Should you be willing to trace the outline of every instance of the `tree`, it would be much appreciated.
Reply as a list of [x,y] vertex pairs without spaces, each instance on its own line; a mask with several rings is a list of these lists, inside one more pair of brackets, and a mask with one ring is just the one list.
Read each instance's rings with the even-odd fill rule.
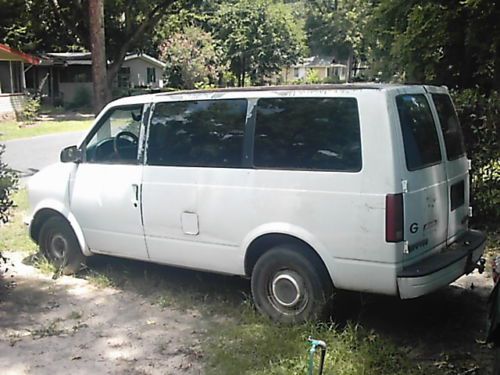
[[[90,35],[89,12],[88,8],[89,0],[29,0],[14,0],[11,5],[7,0],[7,7],[11,18],[16,20],[9,30],[0,22],[0,40],[8,43],[14,47],[23,46],[22,50],[28,52],[39,52],[77,50],[91,50]],[[108,88],[116,77],[127,53],[133,50],[153,50],[151,34],[154,27],[163,18],[170,14],[178,13],[183,7],[194,4],[197,0],[104,0],[107,59],[112,63],[108,66],[107,79]]]
[[97,115],[100,111],[111,98],[110,91],[107,84],[106,63],[105,42],[104,19],[104,9],[102,0],[89,0],[90,41],[92,56],[92,74],[94,95],[93,100],[94,111]]
[[391,0],[381,0],[374,12],[374,16],[371,20],[373,56],[374,67],[383,73],[383,77],[388,80],[394,73],[407,82],[422,82],[444,84],[456,88],[471,88],[478,85],[487,91],[500,88],[500,23],[500,3],[486,0],[468,0],[460,1],[438,0],[413,1]]
[[216,48],[215,43],[210,33],[204,31],[200,28],[194,27],[187,27],[181,32],[177,32],[161,43],[160,47],[160,57],[162,61],[166,63],[165,76],[170,87],[190,89],[205,85],[216,84],[223,70],[223,66],[221,62],[221,51]]
[[296,63],[304,51],[304,35],[294,27],[295,21],[292,17],[289,9],[282,4],[273,4],[265,0],[248,1],[244,0],[239,0],[233,3],[222,3],[210,22],[211,31],[222,47],[224,51],[231,70],[238,78],[238,86],[244,86],[247,77],[254,83],[263,83],[265,78],[279,72],[282,67]]
[[358,61],[366,61],[369,54],[368,45],[366,42],[367,26],[373,12],[374,6],[374,2],[365,0],[313,0],[308,3],[306,19],[306,29],[308,33],[308,44],[314,54],[333,56],[337,59],[347,61],[348,69],[348,75],[347,79],[349,79],[351,74],[351,68],[356,66]]

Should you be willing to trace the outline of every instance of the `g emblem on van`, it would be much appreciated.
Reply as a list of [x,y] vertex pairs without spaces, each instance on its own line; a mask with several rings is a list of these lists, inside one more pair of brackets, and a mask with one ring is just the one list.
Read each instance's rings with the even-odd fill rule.
[[413,234],[417,233],[419,228],[418,225],[418,223],[412,223],[410,226],[410,232]]

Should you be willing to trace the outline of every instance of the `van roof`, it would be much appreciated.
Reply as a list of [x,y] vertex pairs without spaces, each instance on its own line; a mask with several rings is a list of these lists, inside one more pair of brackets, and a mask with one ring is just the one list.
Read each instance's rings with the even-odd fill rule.
[[275,91],[292,90],[294,91],[305,90],[309,91],[314,90],[378,90],[393,88],[408,87],[400,84],[397,85],[393,84],[365,83],[346,83],[344,84],[314,84],[292,85],[257,86],[245,87],[216,88],[210,89],[182,90],[155,94],[155,96],[163,96],[185,94],[195,94],[221,92],[244,92]]
[[446,90],[444,87],[421,85],[387,84],[375,83],[348,83],[344,84],[325,84],[303,85],[288,85],[266,86],[238,87],[205,89],[183,90],[142,95],[120,98],[113,102],[114,105],[123,105],[145,103],[154,101],[163,97],[191,94],[196,95],[196,94],[229,93],[261,92],[280,91],[310,91],[319,90],[323,91],[334,90],[396,90],[404,88],[424,88],[433,91],[439,91]]

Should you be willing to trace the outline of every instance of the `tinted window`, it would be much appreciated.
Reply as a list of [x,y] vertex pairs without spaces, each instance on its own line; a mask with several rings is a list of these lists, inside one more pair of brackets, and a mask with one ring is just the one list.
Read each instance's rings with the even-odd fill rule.
[[341,171],[359,171],[361,167],[361,148],[359,119],[357,101],[352,98],[273,98],[258,100],[256,123],[254,157],[254,164],[259,167],[294,169],[303,169]]
[[455,159],[465,154],[465,146],[459,122],[451,100],[449,96],[445,94],[433,94],[432,96],[438,115],[441,127],[444,137],[448,161]]
[[243,151],[243,141],[247,104],[246,100],[207,100],[205,101],[189,101],[160,103],[156,104],[151,122],[147,155],[149,165],[193,166],[234,167],[241,166]]
[[429,105],[424,95],[409,94],[397,96],[396,100],[403,137],[407,167],[409,171],[420,169],[437,163],[441,161],[441,157],[437,133],[435,125]]

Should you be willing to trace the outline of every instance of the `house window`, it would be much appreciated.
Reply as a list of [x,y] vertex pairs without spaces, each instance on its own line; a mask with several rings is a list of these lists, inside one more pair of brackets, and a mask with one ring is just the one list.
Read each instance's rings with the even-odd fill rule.
[[299,78],[300,76],[300,72],[299,68],[294,68],[294,78]]
[[155,68],[149,68],[148,66],[147,71],[147,82],[148,84],[153,83],[157,82],[156,81]]
[[21,67],[21,63],[16,61],[0,61],[0,93],[17,93],[22,92],[22,74],[24,74]]
[[60,83],[86,82],[92,82],[91,67],[89,66],[73,66],[69,67],[66,67],[61,70],[60,79]]
[[118,73],[118,87],[123,88],[128,88],[130,85],[130,67],[121,67]]

